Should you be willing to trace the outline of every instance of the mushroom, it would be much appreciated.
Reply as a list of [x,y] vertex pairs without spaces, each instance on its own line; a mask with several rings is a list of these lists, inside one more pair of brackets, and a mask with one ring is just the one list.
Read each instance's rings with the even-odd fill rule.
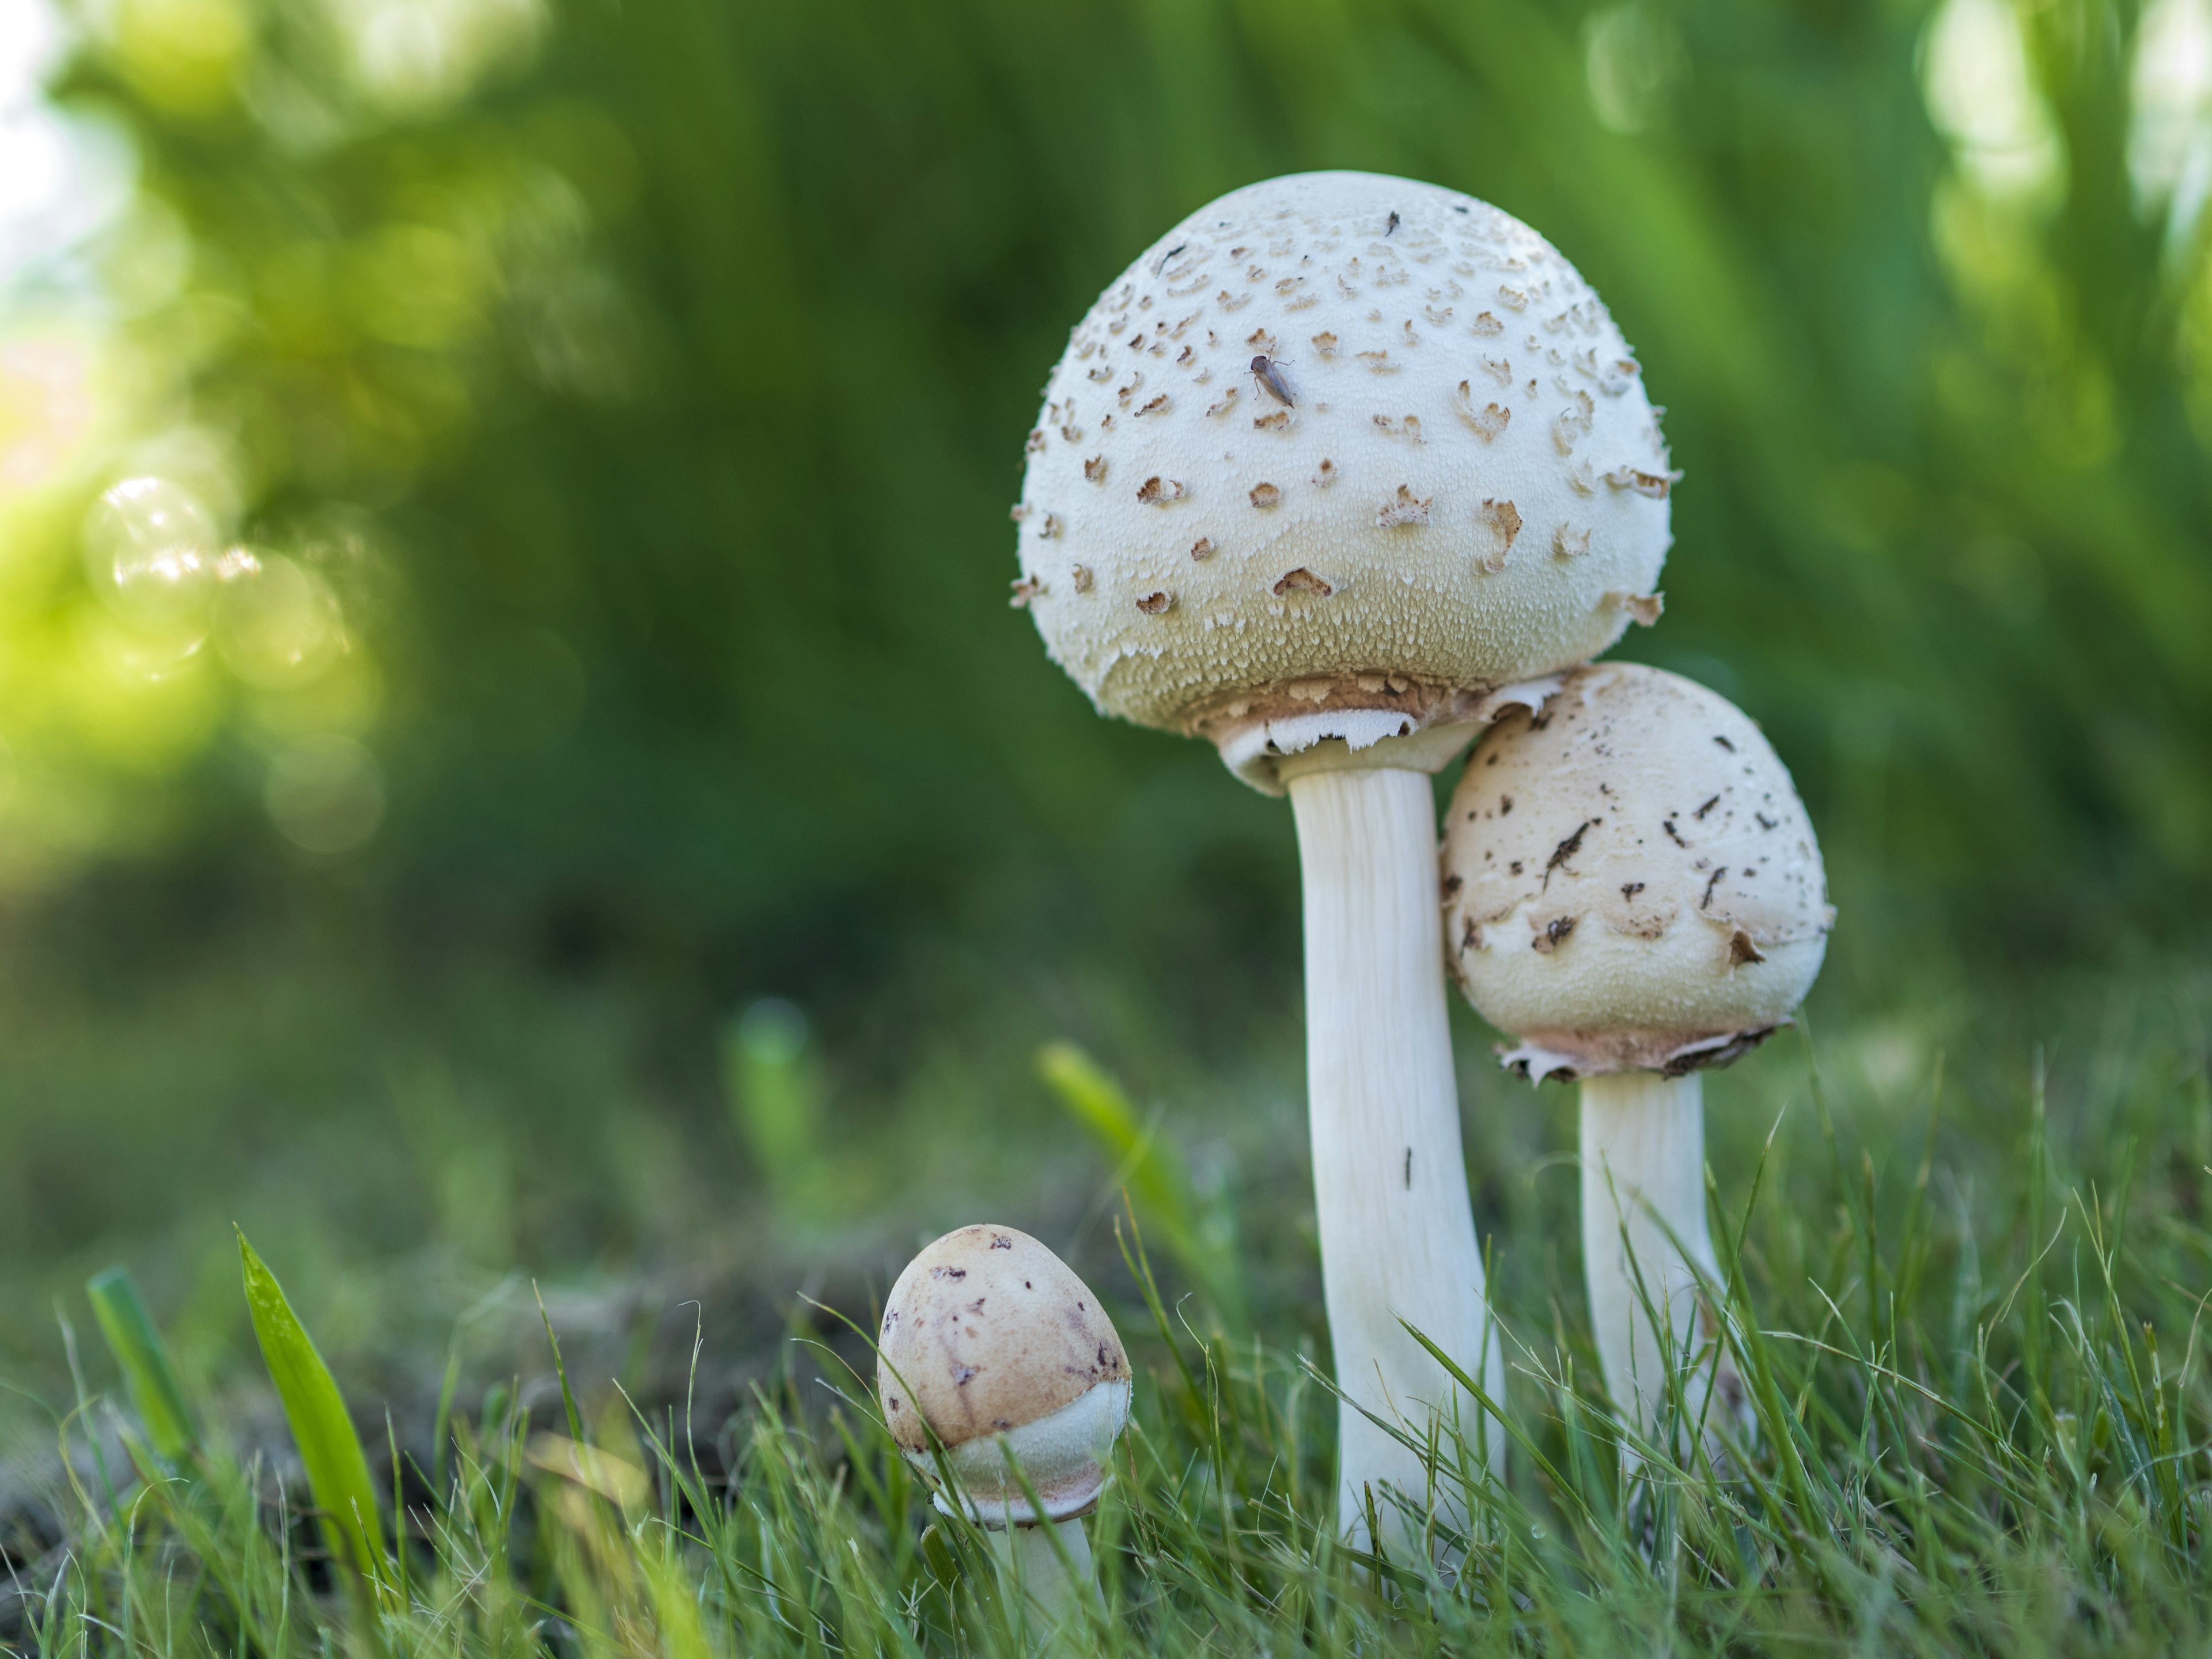
[[945,1233],[915,1256],[895,1283],[879,1328],[878,1387],[888,1428],[907,1458],[934,1482],[939,1453],[955,1490],[938,1489],[935,1505],[990,1528],[1003,1570],[1048,1617],[1059,1618],[1081,1593],[1097,1597],[1096,1575],[1081,1518],[1092,1511],[1108,1478],[1108,1455],[1129,1412],[1132,1376],[1119,1336],[1095,1294],[1044,1244],[1011,1226],[978,1224]]
[[1370,1501],[1425,1506],[1430,1471],[1369,1413],[1422,1440],[1438,1421],[1479,1434],[1480,1414],[1401,1322],[1412,1323],[1492,1391],[1501,1377],[1469,1202],[1439,960],[1433,774],[1527,684],[1591,657],[1655,605],[1674,473],[1632,354],[1601,301],[1565,260],[1529,228],[1480,201],[1430,185],[1368,173],[1326,172],[1243,188],[1193,213],[1115,279],[1079,325],[1047,386],[1018,507],[1019,600],[1057,660],[1104,714],[1214,741],[1232,772],[1266,793],[1291,796],[1304,869],[1309,1093],[1318,1225],[1340,1407],[1340,1516],[1358,1536]]
[[[1608,1390],[1648,1433],[1662,1420],[1673,1357],[1692,1417],[1702,1417],[1712,1375],[1731,1409],[1743,1406],[1735,1373],[1701,1354],[1698,1281],[1718,1283],[1704,1192],[1702,1070],[1731,1062],[1788,1021],[1818,974],[1833,917],[1814,830],[1786,770],[1753,720],[1713,691],[1655,667],[1610,663],[1575,671],[1539,711],[1517,710],[1487,730],[1470,757],[1449,810],[1443,861],[1449,958],[1456,981],[1486,1020],[1519,1038],[1502,1062],[1530,1079],[1579,1079],[1582,1227],[1593,1328]],[[1663,1345],[1650,1312],[1662,1308],[1668,1325]]]

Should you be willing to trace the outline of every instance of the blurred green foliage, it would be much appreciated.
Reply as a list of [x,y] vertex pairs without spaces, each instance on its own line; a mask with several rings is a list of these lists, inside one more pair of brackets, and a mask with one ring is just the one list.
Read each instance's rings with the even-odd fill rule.
[[1046,1044],[1038,1055],[1038,1073],[1073,1121],[1081,1126],[1113,1163],[1106,1190],[1118,1194],[1133,1223],[1151,1230],[1184,1279],[1207,1298],[1203,1315],[1236,1334],[1250,1329],[1233,1213],[1225,1194],[1218,1188],[1200,1200],[1175,1142],[1163,1134],[1158,1115],[1144,1122],[1121,1085],[1079,1048],[1066,1042]]
[[164,1340],[127,1269],[117,1265],[94,1276],[86,1285],[86,1295],[107,1347],[123,1376],[131,1404],[154,1454],[172,1468],[180,1467],[198,1450],[198,1431]]
[[[1822,999],[1852,1017],[1955,1003],[1970,986],[2193,944],[2212,883],[2212,221],[2201,212],[2212,93],[2145,71],[2139,39],[2188,40],[2189,2],[1642,0],[1595,8],[1498,0],[1089,0],[1045,8],[1008,1],[76,0],[82,37],[54,95],[126,133],[139,170],[130,210],[91,247],[5,296],[0,400],[0,862],[10,890],[0,1152],[14,1248],[46,1250],[234,1188],[245,1159],[300,1208],[295,1175],[387,1192],[409,1164],[477,1171],[412,1211],[326,1196],[320,1221],[388,1247],[442,1224],[477,1255],[588,1250],[713,1206],[722,1176],[854,1146],[920,1191],[1000,1101],[1048,1117],[1029,1057],[1062,1033],[1237,1099],[1294,1073],[1295,875],[1289,819],[1194,745],[1097,720],[1006,602],[1022,438],[1067,326],[1149,237],[1208,197],[1264,174],[1334,165],[1405,173],[1471,191],[1539,226],[1598,286],[1638,349],[1681,467],[1665,622],[1630,648],[1715,685],[1763,720],[1813,805],[1844,917]],[[144,515],[103,529],[100,493],[134,477],[173,484],[252,567],[196,566],[183,608],[134,609],[106,549],[145,547]],[[731,1012],[772,994],[807,1007],[824,1069],[780,1074],[744,1042],[718,1055]],[[803,1114],[874,1101],[899,1128],[808,1130]],[[531,1140],[517,1171],[488,1120]]]

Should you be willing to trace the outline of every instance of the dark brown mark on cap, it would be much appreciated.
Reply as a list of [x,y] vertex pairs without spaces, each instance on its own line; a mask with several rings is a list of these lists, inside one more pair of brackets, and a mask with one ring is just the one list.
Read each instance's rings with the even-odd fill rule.
[[[1546,866],[1541,890],[1547,888],[1551,874],[1577,852],[1588,830],[1601,821],[1593,817],[1586,821],[1570,836],[1559,843]],[[1506,804],[1506,810],[1510,810],[1510,799]]]

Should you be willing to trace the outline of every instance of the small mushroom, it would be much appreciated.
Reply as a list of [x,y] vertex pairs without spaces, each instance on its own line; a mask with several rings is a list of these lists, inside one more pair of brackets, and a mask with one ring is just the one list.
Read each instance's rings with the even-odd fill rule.
[[[1078,1594],[1097,1596],[1084,1524],[1109,1477],[1109,1454],[1130,1409],[1131,1371],[1119,1336],[1093,1291],[1046,1246],[1015,1228],[989,1224],[961,1227],[927,1246],[902,1271],[888,1299],[878,1335],[878,1387],[888,1428],[905,1455],[930,1480],[948,1473],[952,1488],[938,1487],[934,1503],[945,1514],[961,1513],[994,1532],[1002,1565],[1043,1612],[1057,1619]],[[1060,1563],[1063,1550],[1079,1577],[1072,1583]]]
[[[1718,1282],[1705,1200],[1701,1071],[1732,1061],[1787,1022],[1818,974],[1833,918],[1814,832],[1785,769],[1753,720],[1713,692],[1657,668],[1607,663],[1570,673],[1539,713],[1519,710],[1488,729],[1474,751],[1449,811],[1443,865],[1452,971],[1477,1011],[1519,1042],[1500,1054],[1505,1066],[1533,1079],[1580,1079],[1583,1236],[1593,1327],[1612,1397],[1650,1432],[1667,1398],[1666,1360],[1687,1369],[1684,1384],[1695,1416],[1713,1376],[1731,1409],[1743,1405],[1733,1370],[1699,1356],[1699,1280]],[[1663,1343],[1644,1304],[1646,1292],[1670,1324]]]

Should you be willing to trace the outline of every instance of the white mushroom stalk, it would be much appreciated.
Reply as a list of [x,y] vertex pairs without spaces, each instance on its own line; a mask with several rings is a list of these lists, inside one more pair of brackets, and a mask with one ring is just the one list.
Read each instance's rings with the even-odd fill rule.
[[1095,1295],[1047,1246],[1012,1227],[980,1224],[947,1233],[919,1253],[894,1285],[879,1330],[878,1386],[888,1427],[908,1460],[934,1484],[940,1455],[955,1489],[937,1488],[936,1506],[989,1528],[1004,1575],[1050,1624],[1099,1597],[1085,1523],[1109,1478],[1109,1453],[1130,1408],[1131,1377],[1121,1341]]
[[1015,604],[1029,608],[1051,653],[1104,713],[1213,741],[1237,776],[1293,800],[1304,873],[1310,1102],[1319,1234],[1340,1411],[1340,1522],[1363,1539],[1368,1507],[1415,1521],[1452,1501],[1370,1413],[1425,1443],[1442,1431],[1482,1434],[1480,1411],[1400,1324],[1409,1321],[1492,1391],[1502,1377],[1470,1206],[1437,957],[1434,817],[1427,781],[1520,687],[1605,649],[1632,621],[1656,619],[1673,472],[1632,356],[1600,301],[1562,257],[1526,225],[1470,197],[1397,178],[1336,172],[1278,179],[1237,191],[1194,213],[1127,268],[1078,326],[1047,387],[1022,494]]
[[1534,1080],[1580,1079],[1583,1233],[1593,1327],[1609,1393],[1647,1435],[1662,1425],[1673,1398],[1706,1424],[1712,1379],[1719,1379],[1724,1407],[1741,1409],[1740,1383],[1714,1351],[1717,1314],[1699,1291],[1721,1279],[1706,1221],[1701,1072],[1733,1060],[1788,1021],[1818,973],[1832,919],[1816,837],[1784,768],[1753,721],[1712,691],[1661,670],[1616,663],[1576,671],[1540,711],[1516,710],[1489,730],[1473,752],[1448,812],[1444,862],[1447,935],[1454,973],[1476,1009],[1520,1042],[1500,1053],[1506,1066]]

